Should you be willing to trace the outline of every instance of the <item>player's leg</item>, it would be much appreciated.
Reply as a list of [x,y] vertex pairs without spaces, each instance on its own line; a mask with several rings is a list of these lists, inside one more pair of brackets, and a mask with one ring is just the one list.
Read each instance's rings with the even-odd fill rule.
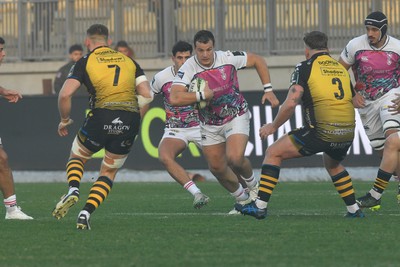
[[357,217],[364,217],[364,215],[358,206],[356,202],[355,196],[355,192],[353,187],[352,180],[349,174],[345,168],[340,163],[344,158],[347,152],[348,147],[332,153],[336,159],[333,158],[326,153],[323,153],[323,159],[324,165],[331,178],[332,181],[338,193],[345,203],[347,208],[347,213],[345,216],[350,218]]
[[245,157],[245,152],[248,141],[249,134],[250,128],[250,116],[249,111],[241,116],[235,118],[224,126],[224,130],[226,139],[226,153],[229,165],[238,176],[239,181],[244,181],[246,185],[252,194],[256,195],[258,191],[258,182],[254,175],[253,169],[249,159]]
[[249,195],[244,189],[237,179],[236,175],[233,171],[228,165],[228,164],[225,152],[225,142],[211,145],[204,145],[203,141],[203,153],[207,162],[208,162],[209,169],[223,187],[238,201],[244,201],[249,199]]
[[[77,229],[85,229],[90,230],[90,216],[104,201],[109,194],[112,188],[114,180],[118,170],[123,166],[133,145],[136,135],[138,134],[140,122],[140,115],[137,113],[133,113],[121,111],[105,111],[103,114],[103,124],[111,124],[117,117],[121,126],[127,125],[125,127],[121,127],[121,131],[117,136],[114,132],[102,131],[98,131],[97,135],[95,133],[90,134],[104,140],[103,142],[97,142],[96,150],[100,146],[105,148],[105,154],[101,165],[98,179],[93,184],[91,188],[85,205],[78,215],[77,224]],[[96,149],[92,148],[89,150],[93,151]],[[85,147],[90,147],[87,143]]]
[[380,205],[382,195],[387,186],[392,174],[398,165],[400,149],[400,132],[395,132],[388,137],[386,141],[384,146],[383,155],[379,169],[375,181],[371,190],[364,196],[357,199],[358,204],[363,208],[366,207],[371,208]]
[[[187,146],[187,142],[185,136],[180,136],[175,133],[175,137],[168,137],[167,138],[168,134],[163,137],[160,143],[158,148],[159,154],[159,159],[173,179],[179,183],[186,190],[193,195],[194,199],[193,206],[196,208],[200,208],[207,204],[209,200],[207,196],[203,194],[194,181],[190,178],[189,174],[176,160],[177,156],[185,150]],[[185,131],[183,128],[179,131]]]
[[93,212],[102,204],[109,194],[112,188],[115,177],[117,172],[123,165],[127,158],[127,155],[121,155],[112,153],[106,150],[105,155],[102,162],[98,179],[94,182],[90,190],[89,195],[84,207],[81,211],[78,216],[77,223],[77,229],[83,229],[90,230],[90,217]]
[[272,193],[278,182],[281,162],[286,159],[302,157],[299,151],[299,146],[295,146],[292,138],[288,135],[284,135],[267,148],[264,159],[261,171],[261,175],[259,183],[258,199],[257,199],[249,204],[242,206],[236,205],[237,209],[243,214],[252,216],[258,219],[264,219],[267,214],[267,206]]
[[77,135],[73,142],[71,150],[69,159],[66,166],[66,171],[68,186],[68,192],[62,196],[53,211],[52,216],[58,219],[65,217],[71,207],[77,203],[79,199],[79,189],[81,180],[83,176],[84,168],[85,163],[89,160],[94,152],[91,151],[82,144]]
[[15,193],[14,182],[13,178],[12,171],[8,163],[8,158],[7,154],[3,148],[1,144],[1,138],[0,141],[0,188],[4,198],[3,202],[6,209],[6,213],[5,218],[8,219],[29,220],[34,218],[25,214],[17,204],[16,194]]

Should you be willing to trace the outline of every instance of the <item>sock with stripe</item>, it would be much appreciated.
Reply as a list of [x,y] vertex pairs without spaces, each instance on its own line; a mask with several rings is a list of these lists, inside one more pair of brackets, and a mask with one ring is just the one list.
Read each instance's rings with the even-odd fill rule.
[[258,200],[257,198],[256,203],[257,207],[265,209],[271,196],[274,189],[278,182],[280,170],[280,167],[278,166],[268,164],[264,164],[262,167],[258,195]]
[[193,196],[197,193],[200,193],[201,191],[196,185],[193,181],[190,181],[183,185],[184,189],[185,189],[190,192]]
[[72,158],[68,161],[67,165],[67,169],[66,171],[67,175],[67,179],[69,187],[78,188],[79,190],[80,183],[83,176],[84,169],[84,165],[82,161],[80,159],[76,158]]
[[90,214],[94,212],[106,198],[110,192],[112,188],[113,182],[112,180],[105,176],[100,176],[97,180],[92,186],[86,203],[83,209],[84,210],[88,211]]
[[383,193],[383,192],[386,188],[390,179],[392,176],[392,174],[379,169],[377,174],[377,178],[376,178],[372,189],[369,191],[371,195],[372,196],[376,199],[380,199]]
[[336,175],[332,176],[331,177],[333,183],[338,193],[345,203],[347,207],[349,207],[353,206],[356,202],[355,197],[355,193],[350,175],[349,174],[345,169],[344,171]]

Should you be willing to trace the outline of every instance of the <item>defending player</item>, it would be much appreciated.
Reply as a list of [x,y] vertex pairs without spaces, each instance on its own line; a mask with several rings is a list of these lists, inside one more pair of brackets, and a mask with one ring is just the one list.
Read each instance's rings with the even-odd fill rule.
[[106,26],[99,24],[94,24],[88,28],[85,43],[90,53],[79,60],[74,67],[59,94],[58,103],[61,120],[58,127],[59,136],[68,136],[68,126],[73,122],[70,118],[71,106],[71,97],[83,82],[91,95],[91,110],[88,114],[84,123],[73,142],[69,160],[67,164],[67,175],[69,190],[57,204],[52,214],[55,218],[60,219],[65,216],[68,211],[79,199],[79,188],[85,165],[92,155],[101,149],[105,147],[105,155],[101,164],[99,176],[91,188],[88,198],[85,205],[78,215],[77,224],[77,229],[90,229],[90,216],[106,198],[110,192],[117,172],[123,165],[130,151],[139,129],[140,121],[137,93],[146,98],[152,98],[150,86],[142,69],[134,60],[110,48],[111,40],[108,39],[108,30]]
[[353,91],[349,74],[343,66],[328,54],[328,38],[324,33],[316,31],[305,34],[304,40],[306,60],[297,65],[291,79],[291,85],[286,99],[279,110],[273,122],[260,127],[260,138],[265,139],[272,134],[292,116],[298,104],[303,103],[303,119],[305,124],[302,128],[296,129],[284,135],[267,148],[262,167],[258,196],[257,200],[245,205],[236,204],[237,209],[243,214],[252,216],[258,219],[264,219],[267,214],[267,208],[269,200],[275,187],[278,182],[281,164],[283,160],[313,155],[319,152],[323,152],[323,162],[337,190],[347,207],[346,217],[365,217],[356,203],[354,191],[351,178],[349,174],[341,163],[353,141],[355,125],[355,113],[352,101]]

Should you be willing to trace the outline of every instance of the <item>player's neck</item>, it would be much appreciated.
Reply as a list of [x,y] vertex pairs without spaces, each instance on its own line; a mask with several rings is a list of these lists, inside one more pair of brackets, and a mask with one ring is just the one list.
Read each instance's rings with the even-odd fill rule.
[[382,48],[385,44],[388,37],[387,36],[386,34],[382,39],[375,44],[372,44],[370,45],[377,49]]

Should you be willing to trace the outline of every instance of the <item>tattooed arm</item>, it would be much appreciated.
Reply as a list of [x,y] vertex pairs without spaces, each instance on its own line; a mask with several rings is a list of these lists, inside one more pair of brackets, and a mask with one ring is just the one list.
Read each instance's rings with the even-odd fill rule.
[[297,84],[293,84],[290,88],[286,99],[280,108],[273,122],[265,125],[261,127],[259,132],[261,139],[265,139],[271,134],[275,133],[277,129],[287,121],[294,114],[296,106],[300,103],[304,91],[303,87]]

